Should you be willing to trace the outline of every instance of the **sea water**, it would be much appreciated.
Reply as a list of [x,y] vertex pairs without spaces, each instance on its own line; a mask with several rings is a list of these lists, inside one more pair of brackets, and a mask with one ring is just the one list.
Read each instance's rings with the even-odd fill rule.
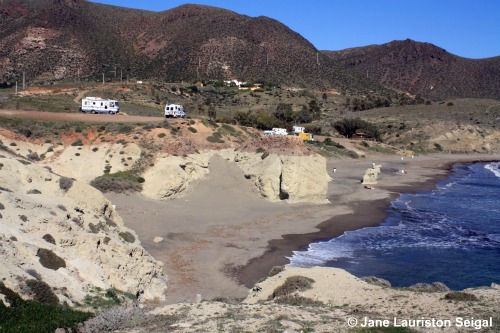
[[459,164],[454,166],[448,179],[438,183],[435,190],[402,195],[388,207],[389,216],[378,226],[366,228],[346,233],[339,237],[330,240],[314,242],[306,251],[296,251],[290,259],[292,267],[327,266],[343,268],[357,277],[376,276],[388,280],[393,286],[400,287],[409,286],[419,282],[444,282],[450,289],[458,290],[470,287],[488,286],[492,283],[500,283],[500,161],[487,163]]

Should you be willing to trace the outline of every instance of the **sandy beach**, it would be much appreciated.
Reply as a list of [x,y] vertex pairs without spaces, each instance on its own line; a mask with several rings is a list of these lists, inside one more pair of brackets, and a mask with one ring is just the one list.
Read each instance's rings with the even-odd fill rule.
[[[327,164],[328,172],[331,177],[328,193],[329,204],[301,204],[271,203],[262,198],[253,190],[238,167],[219,157],[212,159],[208,176],[194,184],[183,197],[162,201],[148,200],[137,194],[107,194],[128,227],[136,231],[145,249],[164,264],[168,278],[167,303],[194,301],[199,293],[204,300],[219,297],[241,299],[247,297],[249,287],[266,276],[273,266],[287,264],[292,251],[306,248],[308,244],[316,240],[338,236],[344,232],[378,224],[385,218],[388,203],[395,199],[398,193],[432,189],[437,181],[446,177],[453,163],[483,160],[500,160],[499,155],[461,155],[433,154],[413,158],[383,155],[373,155],[360,159],[330,159]],[[382,165],[382,171],[377,184],[368,190],[360,183],[364,173],[373,163]]]

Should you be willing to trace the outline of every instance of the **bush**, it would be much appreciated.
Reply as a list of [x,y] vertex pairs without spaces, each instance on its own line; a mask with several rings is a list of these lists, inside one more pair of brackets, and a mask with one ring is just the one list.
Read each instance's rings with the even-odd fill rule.
[[268,276],[269,277],[271,277],[276,275],[283,271],[285,268],[285,266],[275,266],[269,271]]
[[442,292],[451,290],[443,283],[441,282],[434,282],[430,284],[428,283],[418,283],[413,285],[408,288],[415,291],[424,292]]
[[144,182],[144,178],[135,176],[132,171],[124,171],[110,174],[109,173],[98,177],[91,181],[89,184],[104,193],[109,192],[121,193],[128,192],[138,192],[142,190],[141,182],[142,183]]
[[104,226],[100,223],[96,225],[92,223],[88,223],[90,224],[88,226],[90,231],[95,234],[99,233],[99,231],[103,229]]
[[197,133],[197,130],[193,127],[189,126],[191,127],[187,127],[189,128],[187,129],[193,133]]
[[84,327],[86,332],[91,333],[95,332],[97,333],[102,332],[121,331],[130,328],[134,328],[149,323],[152,319],[143,310],[137,307],[132,307],[116,306],[104,311],[95,317],[86,321]]
[[134,243],[135,242],[135,238],[134,235],[127,231],[123,232],[120,232],[119,235],[123,240],[130,243]]
[[58,328],[66,328],[76,330],[77,325],[92,317],[94,315],[88,312],[76,311],[71,309],[58,306],[43,304],[37,301],[31,300],[25,301],[17,294],[0,282],[0,293],[5,295],[11,307],[7,307],[0,301],[0,332],[7,333],[16,333],[20,332],[27,333],[38,333],[53,332]]
[[72,187],[73,183],[73,179],[66,177],[65,178],[64,176],[59,179],[59,185],[60,189],[66,192]]
[[275,299],[274,302],[280,304],[287,304],[295,306],[325,306],[322,302],[301,296],[297,295],[285,295]]
[[40,193],[42,192],[37,189],[32,189],[28,191],[27,194],[42,194]]
[[55,240],[53,236],[49,234],[45,234],[42,238],[49,243],[56,245],[54,244],[56,244]]
[[310,289],[314,280],[306,277],[300,276],[291,276],[286,279],[283,285],[279,286],[273,291],[272,298],[276,298],[278,297],[290,295],[293,293]]
[[38,161],[40,160],[40,156],[35,152],[30,152],[32,153],[29,153],[26,157],[30,160],[34,161]]
[[64,260],[58,256],[53,252],[51,250],[40,248],[38,251],[37,255],[39,258],[40,264],[44,267],[49,269],[56,270],[60,268],[65,268],[66,264]]
[[167,135],[164,133],[160,133],[156,136],[159,138],[163,138]]
[[446,294],[444,298],[447,300],[464,301],[476,301],[479,299],[474,295],[466,292],[458,291],[454,291],[456,292],[451,292]]
[[338,132],[338,133],[342,135],[350,138],[354,134],[355,134],[357,130],[363,130],[365,134],[369,137],[374,139],[380,142],[381,135],[377,127],[373,124],[365,121],[359,118],[351,119],[346,118],[335,122],[333,126]]
[[83,143],[81,139],[78,139],[72,143],[71,146],[83,146]]
[[34,299],[43,304],[51,305],[55,306],[59,305],[59,300],[52,290],[50,286],[45,283],[45,282],[33,279],[31,279],[26,281],[26,285],[29,287],[30,291],[34,293]]
[[366,276],[368,277],[363,277],[362,280],[370,284],[379,286],[384,287],[391,287],[391,283],[388,281],[384,279],[373,276]]

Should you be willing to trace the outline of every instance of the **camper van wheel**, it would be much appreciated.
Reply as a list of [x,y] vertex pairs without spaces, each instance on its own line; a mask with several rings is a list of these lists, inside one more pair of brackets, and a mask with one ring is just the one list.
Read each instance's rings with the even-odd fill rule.
[[91,110],[90,114],[91,113],[92,114],[96,114],[96,111],[95,110]]
[[117,113],[113,111],[110,112],[111,115],[115,115]]

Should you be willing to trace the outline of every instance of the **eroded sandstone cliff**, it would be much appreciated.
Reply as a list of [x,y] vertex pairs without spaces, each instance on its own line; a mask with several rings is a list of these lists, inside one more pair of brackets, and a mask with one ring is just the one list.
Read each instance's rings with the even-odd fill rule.
[[61,301],[65,301],[69,303],[80,302],[89,292],[97,287],[104,290],[112,288],[140,296],[144,299],[162,298],[166,289],[166,277],[163,272],[163,264],[150,256],[142,247],[134,231],[126,228],[111,204],[99,191],[83,182],[55,174],[48,168],[5,154],[0,157],[0,267],[0,279],[10,288],[29,298],[29,292],[26,288],[25,281],[34,278],[48,283]]

